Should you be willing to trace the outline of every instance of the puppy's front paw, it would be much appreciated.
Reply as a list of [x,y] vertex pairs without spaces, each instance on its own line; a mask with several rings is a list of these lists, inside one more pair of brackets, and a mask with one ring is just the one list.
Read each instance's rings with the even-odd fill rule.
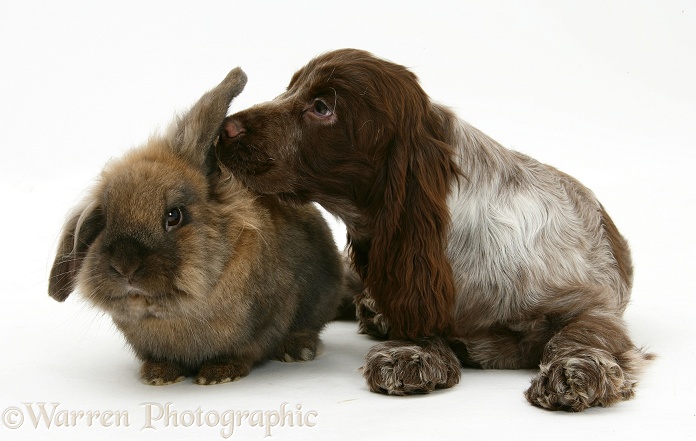
[[363,374],[371,391],[393,395],[404,395],[428,393],[436,389],[449,388],[458,383],[460,379],[460,364],[456,356],[444,341],[438,338],[421,340],[417,342],[411,341],[387,341],[374,346],[368,351],[363,369]]
[[573,353],[554,358],[550,363],[541,365],[539,374],[532,381],[530,388],[524,393],[529,402],[539,407],[551,410],[562,410],[574,412],[578,412],[593,406],[608,406],[620,401],[633,397],[636,380],[632,375],[625,373],[614,357],[606,351],[600,349],[586,348]]
[[215,363],[204,363],[200,369],[198,374],[194,380],[195,383],[201,385],[212,385],[233,382],[231,381],[236,381],[249,374],[252,367],[244,363],[234,362],[223,363],[225,362]]
[[158,386],[167,385],[179,382],[185,379],[184,371],[177,365],[172,363],[164,362],[146,361],[142,363],[140,372],[141,380],[145,384]]

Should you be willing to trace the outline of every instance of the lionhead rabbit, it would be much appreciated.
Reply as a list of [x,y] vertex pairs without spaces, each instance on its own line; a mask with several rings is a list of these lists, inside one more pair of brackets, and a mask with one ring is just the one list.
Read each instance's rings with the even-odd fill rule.
[[320,213],[311,205],[287,206],[272,197],[254,195],[218,165],[211,149],[232,99],[241,92],[247,80],[240,68],[232,70],[218,86],[207,93],[183,116],[176,118],[164,136],[155,137],[105,168],[96,187],[65,224],[50,276],[49,295],[60,302],[76,289],[94,305],[108,313],[142,362],[141,379],[148,384],[169,384],[193,375],[198,384],[212,384],[232,381],[248,374],[253,365],[270,357],[286,361],[314,359],[320,330],[335,316],[340,300],[350,296],[346,285],[349,281],[331,233]]

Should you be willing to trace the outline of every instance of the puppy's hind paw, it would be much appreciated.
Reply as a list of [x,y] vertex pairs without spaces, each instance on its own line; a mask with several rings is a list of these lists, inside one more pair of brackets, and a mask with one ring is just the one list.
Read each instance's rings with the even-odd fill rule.
[[374,299],[364,292],[356,296],[356,313],[358,320],[358,333],[362,334],[366,334],[374,338],[382,340],[387,339],[389,335],[389,324],[386,318],[378,310]]
[[415,341],[387,341],[374,346],[368,351],[363,369],[363,374],[371,391],[392,395],[405,395],[429,393],[436,389],[449,388],[459,383],[461,373],[459,361],[453,352],[445,342],[438,338]]

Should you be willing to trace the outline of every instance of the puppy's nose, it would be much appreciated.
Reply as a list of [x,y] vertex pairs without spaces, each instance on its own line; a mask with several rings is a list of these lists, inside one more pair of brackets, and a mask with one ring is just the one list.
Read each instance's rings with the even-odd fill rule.
[[238,136],[246,132],[242,125],[240,121],[234,120],[229,120],[224,124],[224,129],[226,133],[229,138],[233,138]]

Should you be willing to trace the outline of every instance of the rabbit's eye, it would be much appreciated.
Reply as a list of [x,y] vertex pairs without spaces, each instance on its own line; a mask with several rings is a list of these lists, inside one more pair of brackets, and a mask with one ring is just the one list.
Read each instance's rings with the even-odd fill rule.
[[178,226],[183,222],[184,216],[181,207],[176,207],[169,210],[165,217],[165,227],[167,231],[169,231]]

